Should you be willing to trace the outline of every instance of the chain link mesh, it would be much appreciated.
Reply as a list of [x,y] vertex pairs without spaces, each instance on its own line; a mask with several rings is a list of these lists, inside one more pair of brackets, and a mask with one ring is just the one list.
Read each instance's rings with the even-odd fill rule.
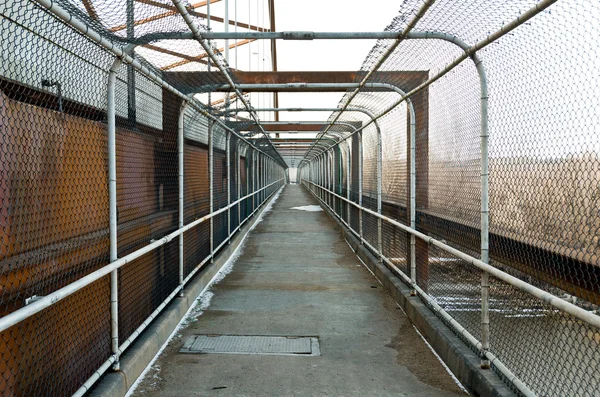
[[[598,313],[600,285],[598,192],[599,187],[600,115],[600,45],[598,41],[600,8],[596,2],[559,1],[477,52],[486,71],[489,91],[489,157],[490,265],[593,313]],[[467,58],[440,78],[410,97],[416,116],[416,230],[474,257],[480,258],[481,166],[481,96],[480,77],[473,61]],[[490,283],[490,351],[535,394],[547,396],[594,396],[599,392],[600,330],[492,276]],[[356,81],[360,83],[368,71],[374,71],[367,83],[388,83],[408,93],[442,71],[464,52],[458,45],[438,37],[456,38],[472,46],[505,27],[539,1],[467,1],[434,3],[412,29],[415,34],[396,45],[396,40],[379,40],[365,60]],[[347,92],[338,107],[363,108],[377,116],[382,135],[381,214],[405,225],[410,225],[409,174],[410,165],[408,101],[391,108],[401,95],[366,86],[355,93]],[[482,341],[481,294],[481,270],[462,259],[416,239],[416,285],[429,296],[432,308],[440,307],[478,340]],[[377,148],[374,124],[363,129],[362,199],[359,192],[358,136],[347,138],[352,148],[351,201],[377,212]],[[410,277],[410,246],[408,233],[383,221],[382,253],[388,263]],[[369,249],[379,249],[377,217],[364,213],[359,225],[359,211],[352,209],[350,226],[357,235],[361,231]],[[424,4],[419,0],[406,0],[387,30],[402,32]],[[337,122],[360,121],[367,126],[370,118],[353,112],[335,112],[328,119]],[[313,163],[301,170],[302,179],[324,186],[316,176]],[[341,136],[323,130],[317,138],[339,140]],[[314,146],[308,156],[316,156],[322,149]],[[314,192],[321,190],[307,183]]]
[[[108,113],[108,77],[115,55],[77,31],[34,2],[26,0],[10,0],[0,4],[0,194],[2,209],[0,216],[0,314],[5,317],[109,264]],[[177,230],[179,205],[178,120],[184,95],[207,90],[224,82],[221,73],[208,73],[207,55],[196,40],[175,40],[190,30],[171,2],[162,0],[111,2],[58,0],[53,3],[119,49],[135,43],[134,59],[179,91],[170,90],[127,63],[117,69],[115,95],[117,202],[117,254],[120,259]],[[76,392],[115,352],[111,350],[111,289],[109,276],[105,276],[0,333],[0,396],[68,396]],[[211,190],[216,211],[228,206],[228,185],[232,202],[284,177],[282,167],[273,160],[268,176],[254,185],[249,181],[257,166],[249,160],[270,155],[283,164],[265,135],[252,140],[261,150],[252,149],[247,142],[231,134],[230,177],[227,173],[226,129],[218,123],[214,126],[213,187],[209,185],[208,115],[220,113],[194,100],[184,113],[184,167],[183,216],[185,225],[208,215]],[[183,274],[179,275],[179,248],[177,238],[130,262],[118,270],[118,344],[125,347],[176,293],[182,278],[187,279],[210,259],[210,223],[205,221],[184,233]],[[232,231],[282,185],[279,181],[263,193],[241,202],[239,220],[237,206],[231,208],[231,225],[228,229],[226,210],[214,218],[214,249],[229,238],[228,230]],[[191,11],[201,30],[207,30],[202,12]],[[229,106],[240,107],[239,99],[233,99]],[[219,43],[210,44],[218,54]]]

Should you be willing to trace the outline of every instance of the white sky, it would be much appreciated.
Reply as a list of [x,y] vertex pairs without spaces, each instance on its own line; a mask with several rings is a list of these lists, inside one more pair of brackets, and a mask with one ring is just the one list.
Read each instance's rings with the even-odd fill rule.
[[[305,0],[301,1],[283,0],[275,0],[276,31],[382,31],[400,11],[398,2],[386,0],[373,0],[369,2],[369,7],[365,7],[363,1],[352,0],[342,1]],[[337,40],[289,41],[277,40],[278,70],[283,71],[354,71],[358,70],[369,51],[375,45],[375,40]],[[229,62],[232,67],[245,71],[249,70],[256,71],[271,70],[270,41],[261,41],[242,46],[236,51],[232,49],[229,54]],[[236,10],[240,22],[269,27],[267,0],[229,0],[229,18],[234,21]],[[279,107],[336,107],[343,93],[279,93]],[[280,119],[286,121],[309,120],[325,120],[330,114],[325,112],[311,113],[280,113]],[[254,107],[272,107],[272,94],[253,94],[250,99]],[[211,14],[223,17],[225,13],[225,0],[211,5]],[[224,31],[224,24],[212,21],[211,25],[212,31]],[[272,120],[274,115],[261,113],[261,120]],[[234,31],[236,27],[230,25],[230,31]],[[246,31],[239,27],[237,31]],[[225,43],[218,43],[220,48]]]
[[[340,32],[383,31],[400,10],[398,2],[386,0],[372,0],[366,8],[363,1],[352,0],[342,1],[304,0],[300,1],[284,0],[275,0],[275,15],[276,31],[335,31]],[[291,41],[277,40],[277,63],[279,71],[358,71],[363,61],[376,42],[375,40],[333,40]],[[262,40],[229,50],[229,63],[231,67],[244,71],[270,71],[272,67],[270,41]],[[241,22],[269,28],[268,0],[229,0],[229,19]],[[343,93],[279,93],[279,107],[302,107],[333,108],[337,107]],[[329,116],[330,112],[280,112],[280,121],[325,121]],[[249,99],[255,108],[273,107],[273,93],[252,93]],[[225,17],[225,0],[211,4],[211,15]],[[317,133],[281,133],[280,138],[313,138]],[[264,121],[274,120],[274,112],[259,112],[260,119]],[[225,31],[225,24],[212,21],[211,29],[216,32]],[[215,41],[219,49],[228,45],[223,41]],[[212,94],[212,101],[223,97],[223,94]],[[207,95],[202,95],[199,99],[204,102],[208,101]],[[229,31],[235,31],[236,26],[229,26]],[[206,6],[200,10],[205,13]],[[246,31],[242,27],[237,30]]]

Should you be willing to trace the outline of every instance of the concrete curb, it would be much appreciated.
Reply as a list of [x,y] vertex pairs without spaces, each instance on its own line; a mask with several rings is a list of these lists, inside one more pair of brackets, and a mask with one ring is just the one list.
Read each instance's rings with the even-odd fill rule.
[[326,214],[333,220],[340,231],[357,255],[377,278],[405,312],[407,316],[465,388],[475,397],[492,397],[515,396],[514,392],[491,370],[484,370],[480,368],[480,358],[444,323],[416,296],[411,296],[409,288],[370,252],[342,222],[325,206],[320,203]]
[[260,208],[251,219],[244,224],[232,239],[231,244],[225,245],[215,257],[214,263],[206,265],[185,287],[183,296],[174,298],[165,308],[161,314],[152,322],[121,357],[121,370],[117,372],[107,372],[90,391],[89,395],[95,397],[121,397],[125,395],[155,356],[174,330],[198,296],[228,260],[235,250],[242,242],[249,229],[257,222],[268,203],[273,199],[275,193]]

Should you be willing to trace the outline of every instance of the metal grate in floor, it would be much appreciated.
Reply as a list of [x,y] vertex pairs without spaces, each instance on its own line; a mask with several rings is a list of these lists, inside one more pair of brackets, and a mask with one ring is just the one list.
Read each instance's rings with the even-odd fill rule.
[[195,335],[188,338],[180,352],[184,353],[207,354],[250,354],[273,355],[291,355],[314,356],[320,355],[318,337],[278,336],[220,335]]

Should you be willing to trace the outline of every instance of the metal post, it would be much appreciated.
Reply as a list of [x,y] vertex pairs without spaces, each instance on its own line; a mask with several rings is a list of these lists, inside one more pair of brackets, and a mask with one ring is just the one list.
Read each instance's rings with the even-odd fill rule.
[[[225,34],[228,34],[229,30],[229,2],[230,1],[226,0],[224,2],[225,7],[224,14],[224,28]],[[229,57],[229,39],[227,39],[226,38],[224,47],[225,49],[225,59],[228,65],[230,60]]]
[[[343,158],[341,152],[341,148],[339,145],[336,147],[338,154],[338,172],[336,173],[338,181],[337,186],[337,194],[342,195],[343,193],[343,175],[342,177],[343,169]],[[336,202],[336,213],[339,209],[340,216],[343,217],[342,207],[342,201],[338,199],[334,195],[334,199]]]
[[[488,117],[488,91],[486,74],[481,62],[474,54],[473,59],[477,66],[480,78],[481,92],[481,105],[480,103],[481,119],[481,261],[487,264],[489,261],[489,155],[488,142],[489,138]],[[482,308],[482,358],[481,367],[486,369],[490,367],[490,362],[486,355],[489,349],[490,328],[489,309],[489,274],[483,270],[481,280]]]
[[210,219],[210,249],[211,263],[214,263],[214,218],[212,214],[214,211],[214,168],[213,127],[214,123],[211,121],[209,121],[208,126],[208,143],[209,149],[208,153],[209,169],[209,211],[211,215]]
[[363,151],[362,144],[362,131],[358,133],[358,181],[359,195],[358,199],[359,209],[359,235],[361,244],[364,244],[363,227],[363,189],[362,170],[363,166],[362,151]]
[[255,197],[254,193],[256,190],[256,177],[255,173],[256,173],[255,165],[256,161],[255,157],[256,153],[253,149],[251,158],[250,159],[248,170],[248,176],[253,176],[249,179],[252,179],[252,187],[252,210],[248,211],[248,215],[249,217],[252,212],[254,212],[254,207]]
[[321,199],[322,200],[324,201],[326,196],[325,196],[323,188],[325,183],[324,158],[325,154],[324,153],[319,156],[320,177],[320,181],[319,186],[322,188],[319,191]]
[[229,206],[231,202],[231,156],[230,143],[231,143],[230,139],[231,135],[229,131],[227,131],[226,138],[226,163],[227,185],[227,207],[228,205],[227,214],[227,228],[228,244],[232,243],[231,242],[231,209]]
[[[109,72],[107,92],[108,96],[107,103],[108,143],[108,181],[109,203],[109,259],[111,263],[118,259],[117,252],[117,190],[116,135],[116,109],[115,98],[116,78],[117,72],[122,62],[120,58],[116,58]],[[115,358],[112,368],[115,372],[120,370],[119,353],[118,300],[118,270],[113,270],[110,274],[110,302],[111,324],[111,350]]]
[[[350,145],[346,145],[348,148],[347,166],[346,179],[346,185],[347,189],[346,193],[346,197],[349,202],[351,198],[350,195],[351,188],[350,190],[351,177],[350,179],[351,171],[351,147]],[[351,206],[347,201],[346,206],[347,223],[349,228],[351,229]]]
[[257,176],[257,171],[256,167],[257,161],[256,157],[258,153],[258,152],[254,151],[252,155],[252,205],[252,209],[251,213],[253,212],[256,207],[256,200],[257,202],[256,194],[253,194],[256,192],[257,182],[256,178]]
[[[409,145],[409,156],[410,170],[409,185],[410,227],[416,229],[416,156],[416,115],[411,101],[407,102],[407,103],[410,114]],[[416,297],[416,291],[415,287],[417,283],[416,276],[416,239],[415,235],[411,233],[410,236],[410,263],[411,295]]]
[[[382,213],[382,144],[381,131],[378,125],[376,129],[377,131],[377,213],[381,215]],[[379,262],[382,263],[383,259],[382,225],[382,219],[378,216],[378,246]]]
[[[180,229],[184,226],[184,122],[185,110],[188,104],[188,101],[183,101],[180,109],[178,121],[178,187],[179,194],[178,201],[178,225]],[[184,271],[184,235],[183,233],[178,236],[179,248],[179,284],[182,288],[180,292],[180,296],[183,296]]]
[[325,190],[324,190],[326,186],[327,181],[326,166],[326,160],[327,154],[325,151],[321,157],[321,164],[322,180],[322,184],[321,184],[323,189],[321,189],[322,197],[323,200],[326,201],[327,197]]
[[331,208],[330,198],[330,194],[326,191],[331,189],[330,188],[331,176],[330,155],[330,151],[328,150],[325,152],[324,163],[325,183],[324,188],[327,190],[324,190],[325,194],[325,201],[327,206]]
[[[335,153],[333,147],[329,153],[329,160],[328,164],[329,172],[329,185],[328,190],[334,193],[335,185]],[[329,197],[330,207],[334,213],[335,211],[335,200],[334,196],[330,192]]]
[[[240,152],[239,148],[240,142],[238,139],[235,154],[236,158],[235,161],[236,165],[237,193],[236,200],[239,200],[242,196],[241,177],[241,173],[240,156],[239,154]],[[239,228],[241,225],[241,203],[242,202],[238,201],[237,206],[237,214],[238,220],[237,224]],[[237,8],[237,1],[236,6]]]
[[[129,64],[127,66],[127,80],[128,110],[128,120],[132,126],[135,126],[137,122],[136,109],[137,108],[136,101],[136,75],[134,66]],[[135,4],[134,0],[126,0],[126,33],[128,41],[132,42],[135,37],[135,12],[134,8]]]

